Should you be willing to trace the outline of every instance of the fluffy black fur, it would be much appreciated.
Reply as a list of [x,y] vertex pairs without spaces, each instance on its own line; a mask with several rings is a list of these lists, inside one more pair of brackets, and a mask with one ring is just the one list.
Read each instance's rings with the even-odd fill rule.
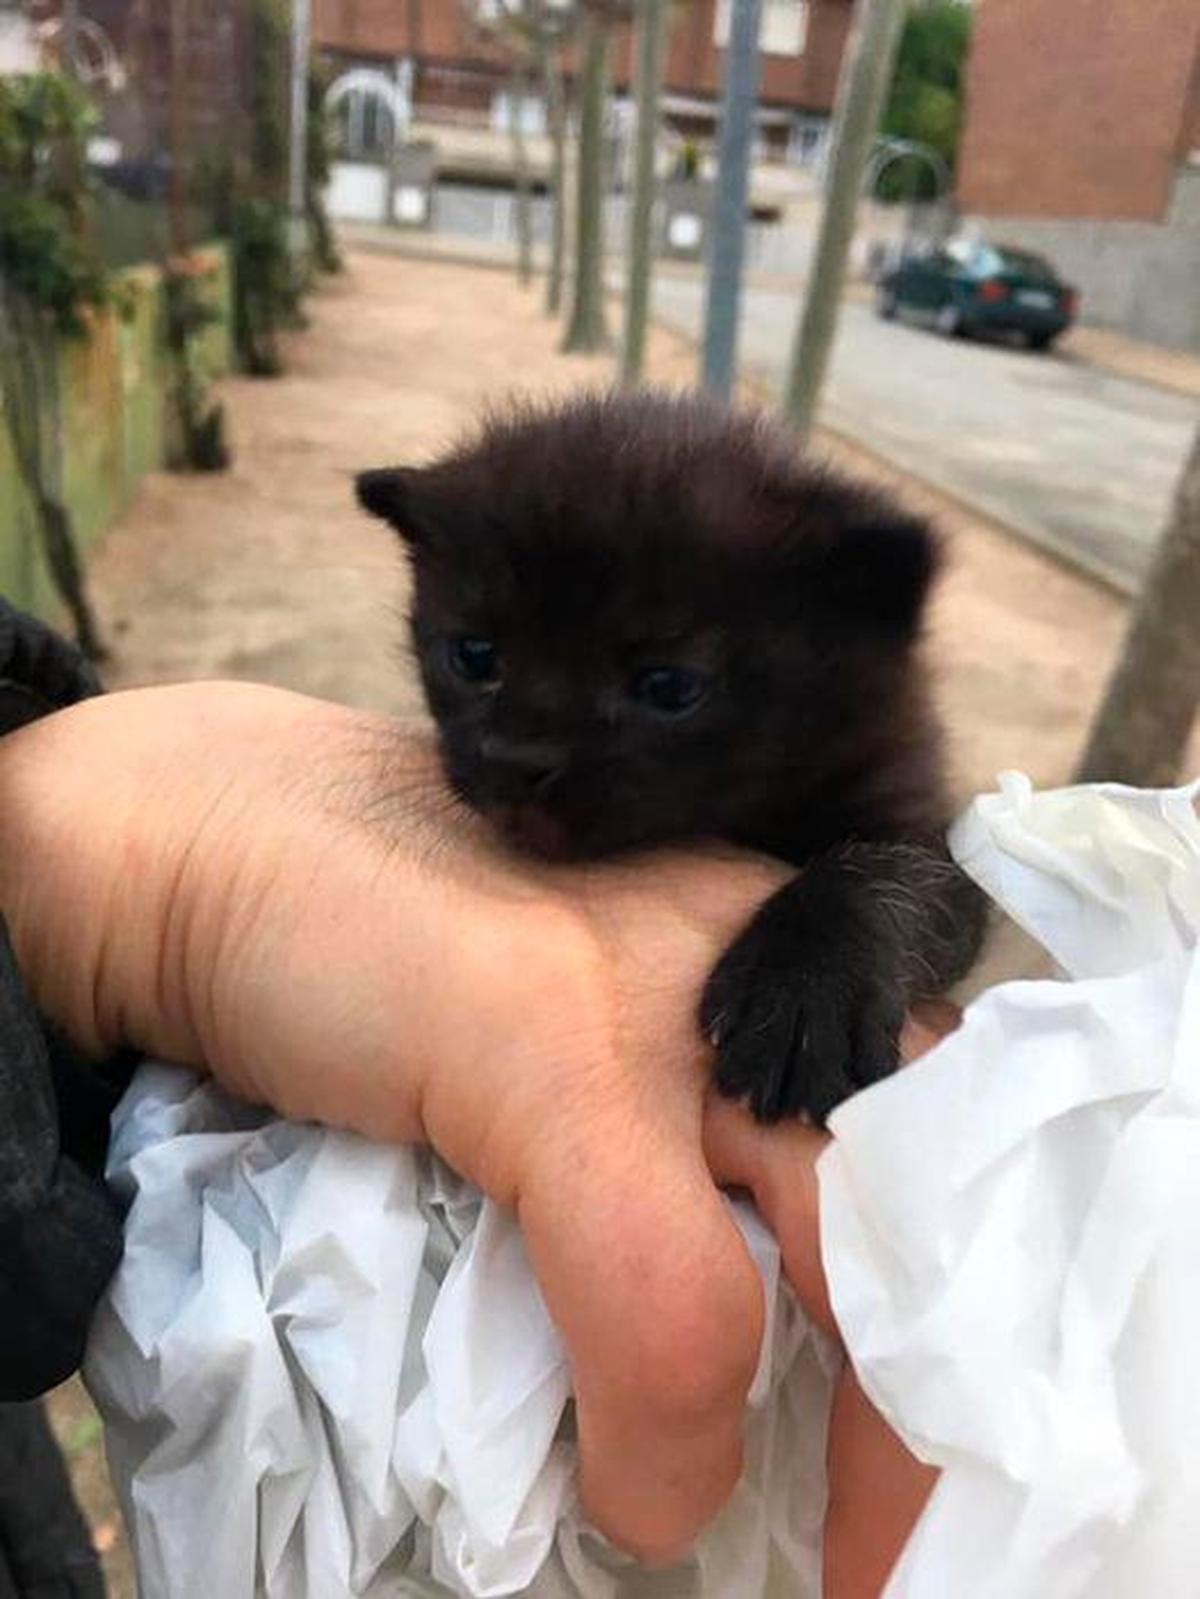
[[398,529],[414,557],[413,640],[449,783],[516,843],[545,856],[592,857],[669,842],[720,836],[804,868],[756,916],[712,972],[700,1018],[718,1047],[717,1082],[767,1120],[802,1112],[821,1122],[848,1093],[894,1069],[900,1025],[911,1000],[944,992],[973,962],[983,923],[979,897],[948,857],[943,838],[950,816],[940,736],[917,649],[925,600],[939,560],[930,528],[883,495],[806,463],[787,436],[757,417],[726,411],[698,397],[589,395],[542,409],[515,409],[486,423],[480,434],[428,468],[369,471],[357,483],[362,505]]

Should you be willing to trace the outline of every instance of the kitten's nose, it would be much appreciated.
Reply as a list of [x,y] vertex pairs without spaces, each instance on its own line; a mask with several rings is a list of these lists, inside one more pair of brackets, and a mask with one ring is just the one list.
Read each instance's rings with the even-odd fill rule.
[[541,794],[565,769],[568,757],[565,747],[552,741],[511,739],[492,735],[483,740],[481,750],[492,780],[504,789],[504,797],[513,800],[531,799]]

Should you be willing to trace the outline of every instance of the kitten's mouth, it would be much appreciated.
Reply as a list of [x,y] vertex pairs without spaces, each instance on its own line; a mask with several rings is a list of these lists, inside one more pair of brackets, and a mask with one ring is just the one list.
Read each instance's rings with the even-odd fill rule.
[[490,822],[506,840],[523,851],[550,860],[567,859],[571,853],[569,832],[562,822],[539,805],[531,803],[506,803],[489,807],[486,813]]

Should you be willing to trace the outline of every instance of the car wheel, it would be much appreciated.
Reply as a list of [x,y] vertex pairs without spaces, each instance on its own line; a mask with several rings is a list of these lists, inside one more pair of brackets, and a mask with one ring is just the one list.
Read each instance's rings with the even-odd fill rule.
[[1037,352],[1046,352],[1052,347],[1057,337],[1055,333],[1037,333],[1027,335],[1028,346],[1031,350]]
[[955,302],[949,301],[938,310],[935,320],[935,326],[942,335],[949,338],[961,338],[965,332],[965,325],[961,309]]
[[878,290],[876,301],[877,314],[884,320],[892,320],[896,317],[898,310],[898,300],[895,289],[890,287],[883,287]]

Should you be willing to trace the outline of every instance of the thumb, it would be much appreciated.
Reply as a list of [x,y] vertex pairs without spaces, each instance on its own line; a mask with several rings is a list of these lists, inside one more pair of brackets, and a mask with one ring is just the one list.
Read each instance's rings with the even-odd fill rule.
[[763,1337],[764,1311],[760,1278],[700,1157],[698,1140],[669,1142],[652,1125],[631,1125],[627,1116],[621,1126],[593,1127],[570,1161],[553,1164],[522,1187],[518,1213],[537,1276],[572,1362],[579,1434],[580,1484],[584,1510],[594,1525],[643,1561],[659,1562],[677,1558],[726,1501],[740,1473],[742,1413]]

